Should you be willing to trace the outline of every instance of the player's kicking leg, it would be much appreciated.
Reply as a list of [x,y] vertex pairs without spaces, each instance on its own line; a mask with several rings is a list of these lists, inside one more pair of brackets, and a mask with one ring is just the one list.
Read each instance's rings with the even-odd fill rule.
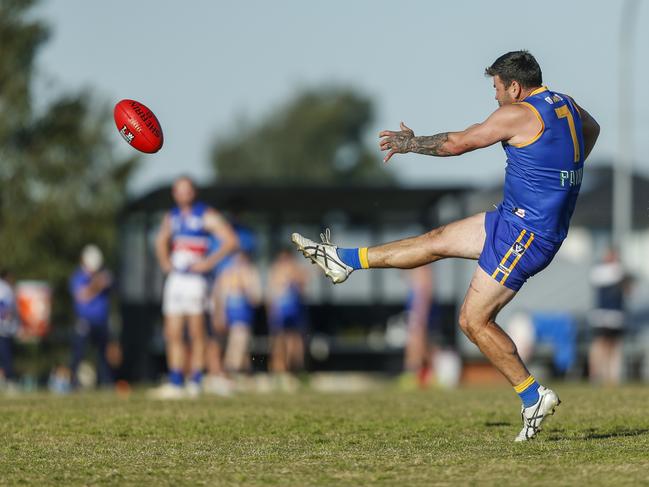
[[311,240],[297,233],[292,233],[292,241],[303,255],[319,266],[334,283],[342,283],[355,270],[365,268],[396,268],[407,269],[421,266],[448,257],[475,259],[479,258],[485,239],[484,220],[485,214],[482,213],[442,226],[421,235],[369,248],[339,248],[332,242],[329,230],[322,234],[320,243]]

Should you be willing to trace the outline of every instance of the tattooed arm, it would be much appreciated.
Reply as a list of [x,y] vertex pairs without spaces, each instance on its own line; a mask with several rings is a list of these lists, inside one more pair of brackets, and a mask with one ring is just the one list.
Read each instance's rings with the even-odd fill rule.
[[445,147],[448,143],[450,134],[448,132],[427,136],[415,136],[413,131],[402,122],[400,123],[401,132],[381,132],[380,136],[385,138],[380,143],[382,150],[391,150],[385,160],[386,161],[395,153],[403,153],[410,152],[435,156],[444,156],[455,155],[451,152],[449,147]]
[[400,125],[401,131],[383,131],[379,134],[381,151],[389,151],[383,161],[387,162],[394,154],[411,152],[421,154],[441,157],[459,155],[480,148],[486,147],[500,141],[515,141],[519,139],[526,140],[534,136],[540,129],[539,122],[530,110],[519,105],[507,105],[501,107],[482,123],[475,124],[460,132],[446,132],[428,136],[415,136],[414,132],[402,122]]

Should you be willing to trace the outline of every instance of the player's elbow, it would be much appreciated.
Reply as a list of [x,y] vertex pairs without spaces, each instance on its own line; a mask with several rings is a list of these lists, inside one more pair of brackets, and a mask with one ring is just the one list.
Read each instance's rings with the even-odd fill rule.
[[585,138],[591,146],[594,145],[598,138],[600,133],[600,126],[595,120],[591,118],[586,128],[585,134]]
[[90,301],[91,297],[91,292],[87,288],[83,288],[74,294],[77,301],[84,304]]
[[[454,156],[461,155],[465,153],[473,151],[477,149],[489,146],[492,142],[485,140],[485,137],[475,133],[476,132],[469,129],[467,131],[449,134],[448,140],[444,145],[444,149],[447,151],[449,156]],[[481,124],[475,124],[479,126]]]
[[169,247],[169,239],[167,235],[161,233],[156,237],[155,242],[155,249],[158,254],[159,255],[165,252]]
[[592,130],[595,141],[599,136],[600,132],[600,126],[594,119],[593,122],[593,126]]
[[455,134],[449,134],[449,136],[443,147],[445,155],[451,156],[455,156],[463,154],[472,150],[470,143],[465,138]]
[[599,135],[600,131],[600,125],[592,116],[588,115],[585,120],[584,127],[587,130],[588,134],[596,139]]
[[458,156],[475,150],[482,147],[473,143],[465,142],[457,142],[449,145],[448,150],[448,156]]
[[448,144],[448,146],[444,148],[445,150],[446,155],[451,156],[457,156],[469,151],[465,146],[463,146],[456,144]]
[[234,252],[240,250],[241,246],[240,244],[240,240],[236,234],[231,234],[226,243],[226,247],[229,253]]

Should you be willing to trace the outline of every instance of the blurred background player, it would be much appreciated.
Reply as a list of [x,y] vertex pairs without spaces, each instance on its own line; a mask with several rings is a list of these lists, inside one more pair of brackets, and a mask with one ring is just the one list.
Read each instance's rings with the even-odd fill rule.
[[76,318],[73,335],[72,354],[70,366],[72,384],[74,388],[78,385],[77,374],[80,363],[84,356],[88,339],[95,346],[97,355],[97,376],[99,385],[107,385],[112,383],[112,373],[107,358],[107,350],[109,339],[110,293],[112,283],[112,276],[107,270],[103,269],[103,255],[100,249],[94,244],[89,244],[83,248],[80,260],[80,266],[70,278],[70,289],[73,299]]
[[255,308],[260,304],[262,295],[260,275],[249,254],[242,251],[236,254],[229,265],[222,270],[215,284],[215,300],[218,304],[218,309],[222,309],[223,319],[228,329],[227,347],[225,353],[224,363],[226,371],[236,374],[250,370],[250,341],[254,324]]
[[[186,391],[192,396],[200,393],[203,370],[205,365],[205,307],[207,296],[207,280],[205,276],[225,257],[237,248],[238,240],[232,228],[220,214],[203,203],[195,202],[196,189],[192,180],[185,175],[175,180],[172,189],[172,196],[177,206],[165,215],[156,240],[156,252],[160,267],[167,276],[163,293],[164,332],[169,373],[169,382],[156,390],[153,395],[163,399],[181,398],[185,396],[183,367],[185,355],[183,330],[187,319],[190,343],[190,379]],[[209,252],[210,235],[221,243],[216,250]]]
[[[232,393],[234,385],[225,372],[223,352],[227,342],[227,326],[223,300],[218,286],[220,274],[234,262],[237,252],[227,256],[214,268],[210,285],[210,293],[207,332],[208,338],[206,350],[206,361],[208,376],[204,381],[203,390],[208,393],[223,396],[227,396]],[[257,246],[257,239],[253,230],[240,222],[238,216],[233,216],[229,221],[238,238],[240,251],[254,256]],[[212,250],[216,250],[220,246],[220,242],[212,237],[213,245]]]
[[625,297],[630,287],[630,279],[625,272],[617,252],[613,249],[607,249],[602,262],[595,266],[591,273],[591,283],[595,292],[595,308],[589,317],[593,336],[589,352],[589,378],[594,382],[612,385],[620,383],[622,376],[622,352],[625,321]]
[[430,380],[436,347],[430,342],[429,327],[434,328],[438,320],[434,297],[434,286],[431,265],[411,269],[405,272],[409,287],[407,306],[407,316],[408,336],[404,356],[404,367],[405,373],[402,384],[407,386],[416,383],[421,387],[426,387]]
[[[232,391],[232,384],[225,373],[223,361],[223,351],[225,347],[227,336],[227,329],[224,314],[220,302],[217,298],[216,285],[221,271],[230,265],[234,254],[229,254],[216,265],[209,276],[208,289],[209,298],[205,315],[206,325],[206,335],[205,360],[207,375],[203,381],[203,392],[223,396],[229,396]],[[220,241],[211,236],[210,252],[216,251],[220,246]]]
[[297,372],[302,370],[304,366],[304,333],[306,325],[306,319],[303,301],[304,292],[309,278],[308,272],[298,261],[289,249],[283,249],[278,254],[269,271],[267,295],[267,312],[271,335],[271,354],[270,369],[272,373],[283,375],[289,372]]
[[0,378],[0,390],[8,393],[12,393],[16,391],[15,381],[16,379],[13,362],[13,354],[14,340],[19,328],[19,321],[17,313],[16,302],[14,288],[14,278],[10,271],[4,269],[0,271],[0,366],[2,374]]

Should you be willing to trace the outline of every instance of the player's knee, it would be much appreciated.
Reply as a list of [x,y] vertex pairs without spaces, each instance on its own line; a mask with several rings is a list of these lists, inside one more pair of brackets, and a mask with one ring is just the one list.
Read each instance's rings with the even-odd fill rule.
[[469,339],[473,341],[473,340],[470,334],[470,330],[469,319],[467,315],[464,311],[463,308],[460,312],[458,320],[459,324],[459,326],[462,331]]
[[206,339],[206,334],[203,329],[195,329],[190,331],[189,335],[192,345],[196,347],[201,347],[205,345]]
[[428,239],[434,241],[439,240],[444,231],[446,226],[442,225],[440,226],[432,229],[425,234]]
[[431,248],[431,252],[436,255],[442,254],[445,246],[443,235],[447,225],[442,225],[438,227],[431,230],[425,234],[428,243]]
[[182,327],[178,326],[171,326],[167,325],[164,329],[164,336],[165,340],[169,343],[179,342],[182,341],[183,336],[182,331]]
[[461,310],[459,318],[459,325],[464,334],[473,342],[475,342],[475,337],[478,332],[486,325],[484,322],[473,317],[463,310]]

